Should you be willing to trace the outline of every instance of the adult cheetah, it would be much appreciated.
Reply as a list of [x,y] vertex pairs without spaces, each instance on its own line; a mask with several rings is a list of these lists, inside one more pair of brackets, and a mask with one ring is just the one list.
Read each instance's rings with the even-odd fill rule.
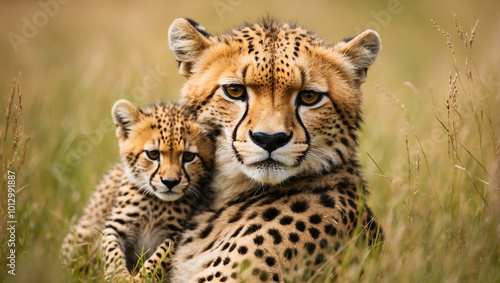
[[263,281],[288,282],[308,279],[332,253],[348,241],[359,224],[369,240],[376,239],[379,229],[369,208],[359,205],[359,199],[365,185],[356,160],[357,133],[361,120],[361,85],[365,80],[368,68],[378,56],[381,43],[377,32],[369,30],[333,45],[302,27],[267,19],[257,23],[235,28],[221,35],[215,36],[208,34],[203,27],[191,20],[181,18],[174,21],[169,30],[169,42],[179,64],[180,73],[187,78],[181,93],[182,99],[198,112],[198,120],[210,130],[216,141],[216,167],[212,187],[216,193],[211,208],[202,212],[189,223],[174,259],[173,282],[218,282]]

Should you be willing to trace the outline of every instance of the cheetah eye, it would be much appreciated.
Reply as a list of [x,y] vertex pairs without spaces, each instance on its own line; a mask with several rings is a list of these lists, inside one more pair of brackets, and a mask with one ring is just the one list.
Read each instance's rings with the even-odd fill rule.
[[147,156],[150,160],[155,161],[159,160],[160,154],[158,150],[145,150]]
[[227,85],[223,86],[223,90],[224,92],[229,98],[237,100],[245,100],[247,99],[247,95],[246,88],[242,85],[238,85],[234,84],[232,85]]
[[318,92],[307,90],[305,90],[298,93],[297,103],[300,105],[308,106],[312,106],[316,104],[322,100],[323,94]]
[[196,155],[195,153],[191,152],[184,152],[182,157],[182,161],[185,163],[193,161]]

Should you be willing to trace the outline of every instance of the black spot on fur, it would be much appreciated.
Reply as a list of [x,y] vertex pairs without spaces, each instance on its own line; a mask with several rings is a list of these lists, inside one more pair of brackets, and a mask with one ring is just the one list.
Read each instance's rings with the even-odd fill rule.
[[318,254],[316,257],[314,264],[316,265],[320,265],[319,264],[323,263],[324,259],[324,255],[322,254]]
[[291,210],[296,213],[301,213],[306,211],[309,207],[307,201],[299,201],[301,200],[293,202],[291,206]]
[[213,228],[213,226],[212,225],[208,225],[200,234],[199,237],[202,239],[206,238],[211,232]]
[[309,221],[312,224],[319,224],[322,220],[321,216],[317,214],[315,214],[310,216]]
[[291,260],[295,255],[296,257],[297,251],[295,248],[287,248],[284,252],[284,257],[289,260]]
[[250,220],[255,219],[253,218],[257,217],[258,214],[255,212],[253,213],[250,215],[249,215],[247,219]]
[[304,247],[310,256],[311,255],[314,253],[316,246],[314,243],[309,242],[304,244]]
[[275,208],[268,208],[263,212],[262,216],[265,221],[270,221],[277,217],[280,213],[280,211]]
[[329,196],[325,194],[322,194],[320,197],[320,204],[326,207],[330,208],[334,208],[335,206],[335,201]]
[[243,226],[240,226],[231,236],[231,238],[233,238],[237,236],[241,231],[243,228]]
[[264,237],[260,235],[259,235],[255,237],[253,241],[254,241],[255,244],[259,246],[262,245],[263,241],[264,241]]
[[239,220],[239,218],[240,220],[242,216],[241,212],[237,212],[231,219],[229,219],[228,223],[233,223]]
[[297,221],[296,224],[296,229],[302,232],[305,230],[305,226],[304,222],[300,221]]
[[320,242],[320,248],[324,249],[325,248],[328,246],[328,241],[325,239],[321,239]]
[[325,225],[324,229],[325,233],[329,235],[334,236],[337,234],[337,230],[336,229],[333,225],[329,224],[327,225]]
[[262,225],[258,224],[253,224],[249,226],[242,236],[244,236],[249,235],[259,230],[260,228],[261,230]]
[[293,220],[294,219],[290,216],[285,216],[280,219],[280,224],[282,225],[286,225],[290,224]]
[[295,243],[299,241],[300,240],[299,236],[295,233],[291,233],[290,232],[289,237],[290,242]]
[[229,252],[232,252],[236,247],[236,243],[232,243],[234,244],[230,246],[232,247],[229,248]]
[[309,228],[308,230],[311,236],[315,239],[317,239],[320,233],[321,232],[317,229],[313,227]]
[[270,256],[269,256],[267,257],[266,257],[265,261],[267,265],[271,267],[275,265],[276,261],[274,257]]
[[274,239],[274,243],[275,245],[281,243],[282,239],[282,238],[278,230],[274,229],[269,229],[268,232],[269,236],[270,234]]
[[238,249],[238,253],[242,255],[246,254],[248,250],[246,246],[240,246]]
[[221,257],[219,257],[214,261],[213,266],[214,267],[218,266],[221,262],[222,261]]
[[346,147],[349,147],[349,143],[347,139],[344,137],[343,138],[342,136],[341,141]]

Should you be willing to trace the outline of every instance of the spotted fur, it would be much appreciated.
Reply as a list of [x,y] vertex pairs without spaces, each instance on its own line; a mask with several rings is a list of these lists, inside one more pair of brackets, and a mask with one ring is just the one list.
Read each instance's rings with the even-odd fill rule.
[[[102,250],[104,256],[106,280],[119,281],[141,280],[144,271],[150,275],[157,265],[161,266],[159,274],[165,276],[171,267],[170,259],[174,252],[173,246],[182,230],[185,222],[200,201],[195,198],[201,196],[205,184],[210,180],[213,163],[213,145],[195,120],[196,115],[189,108],[176,104],[168,104],[158,103],[143,110],[139,110],[126,100],[119,100],[113,108],[113,119],[117,127],[116,133],[119,139],[122,162],[116,165],[112,172],[105,177],[102,183],[92,197],[81,220],[67,237],[72,240],[75,233],[89,236],[94,227],[103,231]],[[145,252],[144,265],[134,277],[131,272],[137,264],[138,256]],[[77,242],[87,241],[99,243],[96,238],[92,239],[77,236]],[[95,202],[102,197],[106,198],[104,202]]]
[[174,259],[174,282],[254,282],[259,281],[290,282],[294,279],[308,280],[325,260],[334,256],[336,251],[352,237],[355,230],[360,227],[370,241],[376,238],[378,227],[369,208],[358,204],[365,186],[356,158],[357,134],[361,121],[361,85],[365,80],[367,69],[375,60],[380,50],[380,39],[376,32],[368,30],[353,38],[334,44],[330,44],[304,28],[287,23],[268,20],[236,28],[217,36],[210,35],[198,24],[190,20],[176,19],[169,29],[170,46],[179,62],[179,70],[187,79],[181,93],[182,99],[199,113],[198,120],[208,128],[216,141],[216,168],[212,185],[216,198],[210,209],[200,213],[190,223]]

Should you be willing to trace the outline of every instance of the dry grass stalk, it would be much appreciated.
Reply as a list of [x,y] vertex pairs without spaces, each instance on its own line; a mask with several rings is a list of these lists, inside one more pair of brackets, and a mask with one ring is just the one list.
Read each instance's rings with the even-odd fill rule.
[[[15,170],[18,171],[24,162],[28,148],[28,143],[31,138],[26,132],[23,111],[22,95],[20,91],[18,81],[14,79],[11,93],[6,111],[5,122],[4,136],[3,136],[1,153],[0,158],[2,158],[3,169],[4,171],[11,170],[16,162]],[[7,130],[11,127],[12,139],[11,143],[7,138],[9,131]],[[7,161],[7,158],[7,147],[10,143],[10,156]],[[17,104],[14,104],[16,93],[18,97]],[[21,147],[22,145],[22,150],[20,153],[20,158],[18,158]],[[11,121],[13,125],[10,125]]]
[[6,148],[6,144],[8,131],[10,119],[12,106],[14,96],[15,96],[16,87],[17,83],[15,79],[14,80],[13,85],[10,97],[9,98],[9,102],[7,103],[5,121],[5,125],[2,143],[2,148],[0,148],[0,158],[2,158],[4,154],[4,149]]
[[451,49],[452,56],[455,63],[457,63],[457,61],[455,55],[455,51],[452,43],[452,39],[451,35],[438,25],[436,21],[432,20],[431,21],[436,28],[446,39],[447,46]]
[[448,131],[448,140],[450,147],[450,151],[454,143],[457,123],[455,117],[455,113],[458,113],[457,99],[458,95],[458,91],[456,83],[457,82],[458,74],[456,73],[452,76],[450,71],[449,78],[449,85],[448,98],[446,102],[448,125],[447,129]]

